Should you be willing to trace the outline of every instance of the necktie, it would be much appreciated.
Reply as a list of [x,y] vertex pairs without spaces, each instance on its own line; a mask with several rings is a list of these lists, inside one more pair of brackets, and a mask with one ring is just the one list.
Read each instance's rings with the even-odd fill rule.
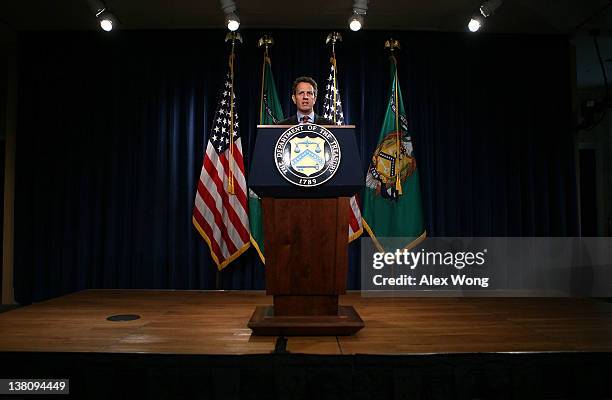
[[309,116],[305,115],[301,118],[301,123],[304,124],[308,123],[309,121]]

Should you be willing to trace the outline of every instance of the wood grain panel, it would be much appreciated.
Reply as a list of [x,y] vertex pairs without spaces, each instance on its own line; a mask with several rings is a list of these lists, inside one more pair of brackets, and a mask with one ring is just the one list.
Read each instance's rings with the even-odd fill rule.
[[[246,325],[255,307],[271,304],[272,298],[259,292],[150,291],[146,290],[87,290],[0,314],[0,351],[95,352],[219,354],[244,354],[269,353],[274,350],[276,337],[254,337]],[[325,354],[385,354],[477,352],[612,351],[612,304],[593,299],[538,298],[362,298],[355,292],[340,298],[340,304],[355,306],[367,326],[352,337],[288,337],[287,349],[291,352]],[[140,319],[127,322],[109,322],[107,316],[127,313],[142,315]]]
[[323,295],[344,293],[346,286],[346,274],[348,266],[347,244],[346,240],[348,221],[348,198],[332,199],[281,199],[263,198],[264,218],[264,232],[265,236],[267,293],[282,295]]

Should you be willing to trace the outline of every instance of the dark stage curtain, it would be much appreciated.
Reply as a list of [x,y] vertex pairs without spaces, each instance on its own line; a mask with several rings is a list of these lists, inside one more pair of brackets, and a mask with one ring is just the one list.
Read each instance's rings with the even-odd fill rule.
[[[233,289],[264,289],[264,269],[252,250],[217,274],[205,244],[191,224],[194,195],[217,94],[228,61],[223,31],[215,31],[121,31],[108,35],[90,32],[28,33],[20,35],[19,104],[16,177],[15,294],[19,303],[28,303],[87,288]],[[401,41],[399,73],[421,175],[426,224],[429,236],[562,236],[578,234],[574,157],[570,124],[569,47],[567,37],[405,32],[392,35]],[[338,51],[339,79],[347,123],[356,124],[365,169],[376,143],[384,111],[389,80],[389,63],[382,46],[390,32],[346,32]],[[310,74],[322,84],[328,72],[329,51],[323,46],[327,31],[272,31],[276,44],[271,51],[273,69],[286,115],[294,112],[289,96],[293,78]],[[262,32],[244,31],[245,43],[237,49],[237,89],[246,163],[253,147],[259,104],[261,52],[255,45]],[[358,244],[350,246],[349,288],[359,288]]]

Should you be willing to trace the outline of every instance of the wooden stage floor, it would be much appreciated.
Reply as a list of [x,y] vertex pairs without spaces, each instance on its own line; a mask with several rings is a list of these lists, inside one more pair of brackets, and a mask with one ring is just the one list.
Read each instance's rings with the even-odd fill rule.
[[[246,325],[256,305],[271,305],[272,299],[259,292],[156,291],[152,290],[87,290],[0,314],[0,352],[74,352],[184,354],[219,354],[228,355],[272,353],[275,349],[276,337],[253,337]],[[355,335],[347,337],[289,337],[285,347],[288,352],[325,355],[360,354],[394,355],[404,354],[514,352],[612,352],[612,304],[600,300],[561,298],[363,298],[357,292],[341,297],[341,304],[354,305],[367,326]],[[125,322],[107,322],[106,317],[116,314],[139,314],[141,319]]]

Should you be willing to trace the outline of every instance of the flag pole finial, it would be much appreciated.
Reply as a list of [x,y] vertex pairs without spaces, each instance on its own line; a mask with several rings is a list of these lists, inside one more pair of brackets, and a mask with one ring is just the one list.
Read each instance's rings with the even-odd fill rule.
[[335,46],[336,42],[342,42],[342,37],[340,33],[335,31],[329,33],[326,39],[326,44],[329,44],[331,41],[332,49],[332,53],[336,54],[335,53]]
[[243,40],[241,34],[238,32],[228,32],[225,38],[225,42],[232,41],[232,43],[236,43],[234,42],[238,41],[243,44]]
[[234,49],[235,45],[236,42],[243,43],[242,35],[238,32],[229,32],[225,37],[225,42],[231,41],[232,50],[232,54],[234,53]]
[[274,41],[272,36],[266,34],[261,37],[258,41],[257,45],[259,48],[264,47],[267,53],[268,48],[272,47],[274,45]]
[[389,50],[391,54],[392,55],[393,55],[395,50],[401,50],[401,46],[399,41],[395,39],[391,38],[389,40],[385,41],[384,48]]

